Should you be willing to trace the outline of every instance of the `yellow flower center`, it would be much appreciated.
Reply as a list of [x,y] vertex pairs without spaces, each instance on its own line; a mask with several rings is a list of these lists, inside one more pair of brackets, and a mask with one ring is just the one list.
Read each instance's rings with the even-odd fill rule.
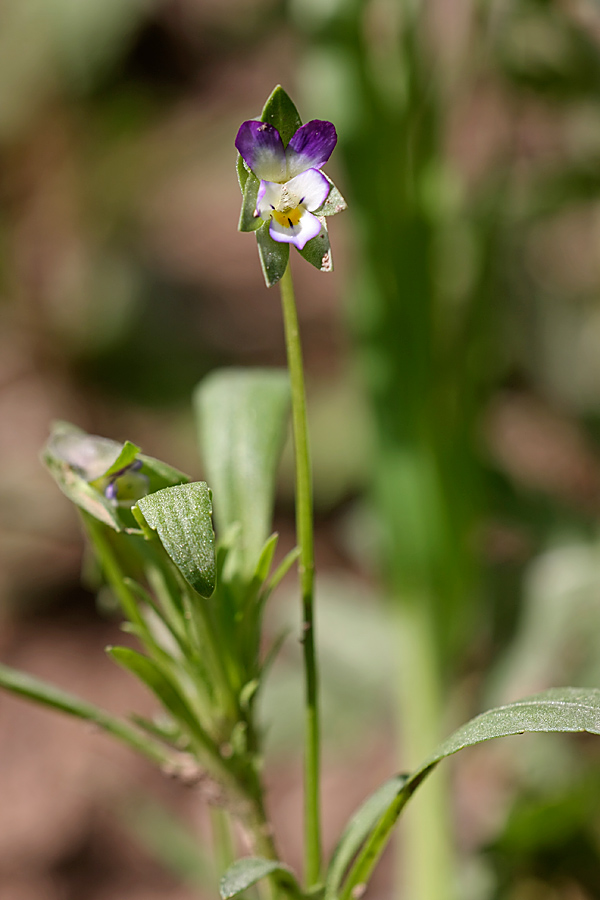
[[291,228],[298,225],[301,217],[302,211],[300,207],[288,208],[281,211],[277,210],[273,210],[272,215],[280,225],[287,228]]

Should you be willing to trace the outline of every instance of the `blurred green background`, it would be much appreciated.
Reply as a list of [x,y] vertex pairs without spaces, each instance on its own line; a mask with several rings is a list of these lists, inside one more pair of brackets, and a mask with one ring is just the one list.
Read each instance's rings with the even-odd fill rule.
[[[326,748],[325,819],[328,848],[354,805],[393,769],[416,764],[442,734],[481,709],[551,685],[600,683],[600,7],[591,0],[89,0],[2,0],[0,21],[0,651],[5,659],[119,709],[143,702],[101,654],[118,623],[79,586],[82,551],[75,515],[37,461],[52,418],[68,419],[90,432],[132,442],[201,478],[190,408],[191,388],[214,366],[284,364],[278,289],[265,290],[252,236],[236,233],[239,200],[233,142],[240,121],[257,115],[276,82],[291,92],[304,118],[328,118],[336,123],[340,142],[328,169],[348,201],[350,210],[330,223],[336,271],[328,277],[293,258],[308,377],[315,479]],[[203,833],[202,798],[165,785],[82,730],[0,697],[0,900],[178,900],[196,895],[197,876],[174,818]],[[600,754],[595,739],[517,738],[465,754],[449,767],[452,866],[462,900],[592,900],[600,895]],[[269,728],[271,804],[285,858],[298,864],[300,824],[298,748],[301,697],[293,636],[264,705]],[[276,522],[283,552],[293,544],[290,453],[283,462]],[[297,619],[292,583],[272,603],[273,626]],[[372,896],[390,897],[394,866],[388,858],[372,888]],[[410,881],[410,863],[399,871],[406,900],[437,900]],[[422,872],[435,865],[435,839],[416,847]],[[148,791],[156,798],[151,813],[135,798]]]

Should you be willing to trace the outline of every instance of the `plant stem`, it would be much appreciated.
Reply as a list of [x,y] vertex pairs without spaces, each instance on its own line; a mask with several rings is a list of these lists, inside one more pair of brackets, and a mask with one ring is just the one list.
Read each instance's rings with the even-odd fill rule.
[[319,882],[321,865],[320,786],[320,729],[318,699],[318,675],[315,648],[314,619],[314,552],[312,478],[309,448],[302,352],[290,263],[280,282],[288,363],[291,385],[296,474],[296,527],[299,550],[299,575],[303,612],[302,639],[305,675],[305,750],[304,773],[305,831],[305,879],[307,889]]

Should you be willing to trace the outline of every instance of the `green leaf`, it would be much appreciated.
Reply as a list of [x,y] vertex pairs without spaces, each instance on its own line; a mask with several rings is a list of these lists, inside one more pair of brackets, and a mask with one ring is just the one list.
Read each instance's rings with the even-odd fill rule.
[[279,281],[285,272],[289,259],[289,244],[276,242],[271,237],[269,231],[269,222],[265,222],[256,232],[257,242],[260,260],[265,280],[267,287],[271,287]]
[[486,711],[473,719],[453,733],[422,765],[411,777],[411,781],[430,769],[442,759],[472,745],[495,738],[529,732],[587,732],[600,735],[600,688],[554,688],[509,704]]
[[321,231],[317,236],[307,242],[303,249],[299,251],[300,255],[308,262],[322,272],[331,272],[333,268],[332,258],[327,228],[324,218],[321,221]]
[[108,647],[107,652],[118,664],[133,674],[149,688],[159,700],[165,709],[183,726],[190,736],[213,755],[218,755],[215,745],[198,721],[179,687],[173,680],[155,661],[132,649],[124,647]]
[[395,824],[405,805],[417,788],[441,760],[463,749],[491,739],[530,732],[587,732],[591,734],[600,734],[600,689],[562,688],[548,690],[533,696],[482,713],[457,730],[428,757],[421,766],[410,775],[386,809],[357,858],[344,884],[343,891],[339,894],[340,900],[350,900],[354,889],[359,885],[367,882],[386,845]]
[[314,213],[314,215],[321,216],[331,216],[343,211],[347,208],[347,203],[333,182],[322,172],[324,176],[331,185],[329,193],[324,203]]
[[158,743],[107,712],[63,690],[27,674],[0,664],[0,687],[32,701],[83,720],[91,722],[161,766],[170,765],[172,755]]
[[265,543],[270,533],[276,473],[286,432],[290,401],[290,390],[287,372],[273,369],[224,369],[212,373],[195,389],[194,400],[198,429],[199,443],[207,474],[214,489],[216,526],[220,534],[224,535],[238,522],[241,526],[240,538],[231,545],[230,554],[235,560],[233,567],[251,578],[257,565]]
[[262,585],[266,580],[270,570],[278,540],[278,533],[273,533],[267,540],[264,545],[254,573],[253,580]]
[[282,87],[277,85],[266,102],[261,115],[261,121],[270,123],[278,130],[285,147],[293,135],[302,124],[298,111],[292,100]]
[[286,883],[293,893],[300,894],[300,889],[293,872],[289,867],[278,861],[255,857],[247,857],[236,861],[227,871],[220,882],[219,890],[222,900],[229,900],[255,884],[263,878],[276,873],[280,880]]
[[162,489],[139,500],[137,505],[149,527],[157,532],[166,551],[191,586],[203,597],[208,597],[213,593],[215,585],[215,560],[214,537],[211,518],[212,510],[211,493],[205,482],[195,482]]
[[257,197],[260,184],[259,180],[253,173],[249,173],[247,177],[243,194],[243,201],[238,226],[238,230],[242,232],[250,232],[255,231],[262,225],[264,221],[260,216],[256,215]]
[[267,589],[269,593],[274,590],[285,576],[291,567],[300,555],[300,547],[296,547],[288,552],[275,571],[268,582]]
[[337,896],[344,874],[358,851],[381,817],[395,799],[409,777],[405,775],[395,775],[379,787],[361,806],[349,821],[335,849],[330,862],[325,883],[325,900],[334,900]]

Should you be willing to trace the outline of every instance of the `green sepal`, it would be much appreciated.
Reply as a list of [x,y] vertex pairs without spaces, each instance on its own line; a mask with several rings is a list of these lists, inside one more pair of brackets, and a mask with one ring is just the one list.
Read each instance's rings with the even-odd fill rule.
[[347,208],[347,203],[333,182],[328,177],[322,170],[321,173],[327,180],[331,187],[328,195],[325,201],[313,214],[317,216],[331,216],[343,211]]
[[331,272],[333,268],[332,256],[331,251],[327,227],[325,221],[321,218],[321,230],[317,236],[307,242],[303,249],[299,251],[300,255],[308,262],[316,268],[323,272]]
[[273,125],[279,132],[285,148],[289,142],[294,133],[301,127],[302,121],[295,105],[281,85],[277,85],[267,100],[261,114],[261,121]]
[[216,576],[215,553],[215,540],[212,524],[212,500],[210,491],[205,482],[195,482],[162,489],[139,500],[137,506],[149,527],[157,532],[166,551],[189,584],[203,597],[210,597],[214,590]]
[[255,231],[262,225],[264,221],[260,216],[256,215],[257,197],[260,184],[260,180],[252,173],[248,173],[243,194],[243,198],[238,227],[239,232],[250,232]]
[[118,457],[114,462],[104,473],[104,477],[107,477],[125,468],[134,462],[140,452],[141,448],[138,446],[127,440],[123,445]]
[[236,164],[236,170],[238,181],[242,194],[244,193],[245,185],[251,170],[244,161],[242,156],[238,153]]
[[276,875],[279,881],[284,882],[291,893],[297,895],[301,894],[300,888],[292,870],[286,865],[278,861],[255,857],[247,857],[237,860],[226,872],[219,883],[219,892],[222,900],[229,900],[246,890],[267,876]]
[[276,242],[271,237],[269,231],[269,222],[265,222],[256,232],[257,242],[260,260],[265,280],[267,287],[271,287],[281,279],[287,267],[289,259],[289,244]]

